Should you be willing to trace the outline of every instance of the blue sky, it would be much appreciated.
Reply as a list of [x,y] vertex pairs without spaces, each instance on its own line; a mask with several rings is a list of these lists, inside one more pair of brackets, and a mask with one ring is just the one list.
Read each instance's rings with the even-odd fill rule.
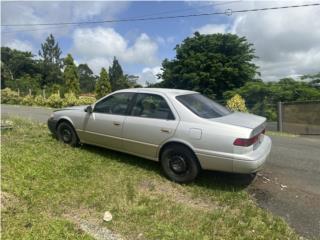
[[[158,81],[154,76],[161,71],[161,63],[164,58],[172,59],[175,55],[174,47],[197,30],[204,34],[231,32],[245,37],[254,44],[259,59],[256,60],[262,74],[262,78],[267,81],[287,76],[298,76],[302,74],[318,72],[320,64],[320,22],[315,20],[319,16],[320,8],[315,8],[311,8],[240,14],[234,14],[230,16],[222,15],[152,21],[96,24],[61,27],[43,26],[1,28],[1,34],[2,40],[1,45],[37,53],[41,43],[51,33],[56,37],[62,49],[64,55],[71,53],[78,64],[86,61],[96,74],[103,67],[108,67],[114,56],[118,57],[125,73],[139,75],[141,83]],[[177,2],[162,1],[146,2],[66,2],[39,1],[35,2],[1,2],[1,24],[42,23],[88,21],[111,19],[120,19],[138,17],[167,16],[223,11],[229,8],[235,10],[242,9],[299,4],[305,3],[301,1],[234,1],[192,2],[181,1]]]

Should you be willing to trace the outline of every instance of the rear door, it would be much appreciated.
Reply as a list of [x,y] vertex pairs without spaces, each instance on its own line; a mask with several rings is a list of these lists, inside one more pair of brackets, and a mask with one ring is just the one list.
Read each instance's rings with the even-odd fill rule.
[[148,158],[155,159],[159,145],[161,145],[164,141],[173,136],[179,121],[176,114],[171,110],[173,109],[167,101],[164,96],[156,94],[138,93],[135,98],[135,102],[130,112],[130,114],[126,119],[124,123],[123,135],[125,151],[136,155]]
[[121,138],[122,136],[123,124],[126,117],[128,108],[131,101],[135,93],[129,92],[120,92],[107,97],[95,104],[93,111],[91,114],[88,113],[85,119],[84,126],[84,130],[80,137],[84,143],[89,143],[117,150],[123,150],[123,146]]

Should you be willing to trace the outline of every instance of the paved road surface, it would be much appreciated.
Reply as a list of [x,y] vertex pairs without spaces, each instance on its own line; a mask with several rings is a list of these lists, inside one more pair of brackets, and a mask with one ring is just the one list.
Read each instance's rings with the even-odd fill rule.
[[50,108],[36,107],[23,106],[13,105],[1,104],[1,116],[2,118],[8,116],[17,116],[27,118],[35,121],[44,123],[47,121],[54,109]]
[[[258,204],[262,207],[267,209],[277,215],[284,217],[291,226],[300,234],[307,237],[320,238],[320,137],[290,137],[272,136],[273,145],[269,160],[266,165],[264,170],[258,174],[254,181],[249,185],[248,190],[257,200]],[[28,118],[40,122],[46,122],[53,109],[45,108],[19,106],[1,105],[2,117],[7,116],[19,116]]]
[[250,185],[248,189],[255,197],[260,206],[267,209],[272,212],[285,218],[286,220],[297,232],[306,237],[320,238],[320,138],[292,137],[278,137],[272,136],[273,145],[269,160],[266,165],[263,171],[259,173],[252,185]]

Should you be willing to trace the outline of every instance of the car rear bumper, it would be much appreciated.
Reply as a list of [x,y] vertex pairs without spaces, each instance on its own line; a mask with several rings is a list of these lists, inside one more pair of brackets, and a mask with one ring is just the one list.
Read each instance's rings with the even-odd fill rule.
[[57,123],[58,121],[54,119],[52,117],[48,119],[47,124],[49,129],[52,134],[56,136],[57,134],[56,129]]
[[264,140],[260,147],[247,156],[249,158],[245,160],[237,159],[236,158],[233,162],[233,172],[240,173],[252,173],[257,172],[262,169],[269,156],[271,150],[271,146],[272,146],[271,140],[268,136],[264,136]]
[[272,146],[271,140],[268,136],[264,136],[264,139],[259,148],[255,150],[248,154],[227,154],[224,156],[221,152],[219,155],[215,154],[211,154],[207,152],[205,153],[196,151],[196,154],[200,162],[201,168],[209,170],[214,170],[239,173],[253,173],[258,171],[262,169],[270,153],[271,149],[271,144]]

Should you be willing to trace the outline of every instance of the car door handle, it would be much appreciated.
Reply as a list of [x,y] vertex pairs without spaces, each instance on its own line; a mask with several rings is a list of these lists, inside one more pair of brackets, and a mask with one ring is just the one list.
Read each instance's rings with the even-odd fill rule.
[[113,122],[113,125],[115,126],[119,126],[122,125],[118,122]]
[[170,133],[172,131],[170,129],[162,128],[159,130],[164,133]]

